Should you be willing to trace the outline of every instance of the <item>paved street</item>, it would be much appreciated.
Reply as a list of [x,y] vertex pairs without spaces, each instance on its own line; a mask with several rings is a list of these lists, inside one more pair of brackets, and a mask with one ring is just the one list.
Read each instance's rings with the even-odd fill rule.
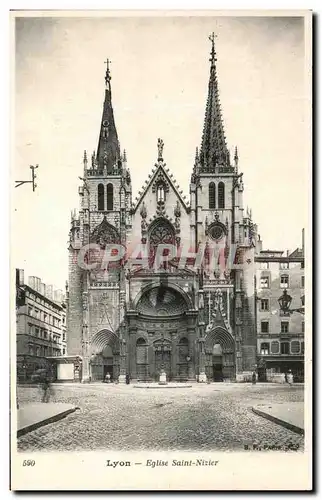
[[[18,439],[18,450],[23,451],[85,451],[102,449],[135,450],[151,449],[158,450],[243,450],[245,445],[287,446],[291,443],[299,445],[299,450],[303,450],[304,442],[303,437],[283,427],[254,414],[250,409],[255,404],[304,401],[303,386],[270,385],[232,384],[194,384],[192,388],[150,389],[135,388],[131,385],[101,384],[92,385],[70,384],[54,386],[54,394],[50,400],[78,405],[81,409],[61,420],[31,432]],[[37,388],[19,387],[18,397],[20,405],[28,402],[40,400],[40,394]]]

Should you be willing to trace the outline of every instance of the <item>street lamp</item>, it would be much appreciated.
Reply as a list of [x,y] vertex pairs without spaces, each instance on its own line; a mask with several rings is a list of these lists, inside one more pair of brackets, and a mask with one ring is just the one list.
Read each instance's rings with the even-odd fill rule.
[[287,292],[287,290],[284,290],[282,295],[278,300],[280,308],[280,311],[285,315],[291,314],[294,312],[298,312],[302,314],[304,314],[304,298],[303,296],[302,302],[303,306],[299,308],[290,309],[291,301],[292,303],[292,298]]
[[278,300],[280,307],[281,311],[285,313],[290,312],[290,310],[289,309],[292,301],[292,297],[287,293],[287,290],[284,290],[282,295]]

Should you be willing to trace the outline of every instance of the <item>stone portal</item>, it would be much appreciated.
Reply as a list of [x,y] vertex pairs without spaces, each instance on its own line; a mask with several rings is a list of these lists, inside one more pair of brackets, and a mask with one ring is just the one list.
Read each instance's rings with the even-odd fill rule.
[[167,381],[176,380],[185,381],[194,377],[194,371],[195,327],[191,325],[191,318],[188,313],[191,305],[184,291],[170,285],[151,285],[142,292],[135,305],[135,311],[130,311],[128,318],[129,337],[128,342],[128,369],[131,379],[143,381],[159,381],[161,372],[166,372]]
[[103,330],[94,335],[91,344],[90,371],[90,381],[103,381],[109,372],[111,382],[118,380],[119,372],[119,339],[114,333],[107,330]]

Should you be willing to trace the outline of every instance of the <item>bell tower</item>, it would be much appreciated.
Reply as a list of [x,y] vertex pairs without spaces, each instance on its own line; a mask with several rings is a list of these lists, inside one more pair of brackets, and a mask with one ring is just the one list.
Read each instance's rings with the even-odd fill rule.
[[216,66],[215,37],[214,33],[209,37],[211,42],[210,65],[210,73],[203,131],[200,150],[196,150],[195,162],[190,185],[191,201],[195,211],[195,232],[196,244],[204,239],[206,232],[210,239],[216,242],[220,242],[225,238],[229,244],[234,241],[235,223],[234,216],[238,216],[234,207],[239,207],[240,203],[236,190],[239,177],[237,172],[238,160],[237,149],[234,161],[232,164],[226,141],[219,94],[219,89]]
[[[251,212],[244,215],[243,200],[243,174],[239,172],[239,160],[237,146],[232,159],[227,145],[220,101],[216,62],[215,37],[213,32],[209,37],[211,43],[210,62],[210,72],[203,130],[200,150],[196,149],[195,160],[190,185],[191,211],[191,223],[196,251],[201,243],[205,244],[205,254],[202,285],[199,292],[204,294],[204,306],[206,311],[200,324],[204,330],[201,334],[206,347],[200,342],[201,357],[200,362],[202,378],[204,365],[207,376],[207,358],[210,364],[210,336],[220,344],[230,345],[230,352],[222,356],[230,359],[223,371],[225,377],[238,379],[244,371],[253,371],[256,361],[256,342],[253,325],[251,300],[254,290],[254,284],[242,267],[247,253],[248,260],[256,238],[256,227],[251,220]],[[226,340],[219,341],[219,328],[226,332]],[[239,268],[233,266],[238,263]]]
[[[68,324],[69,330],[69,354],[78,355],[82,360],[82,379],[85,383],[93,377],[103,378],[105,366],[98,347],[103,336],[114,348],[113,374],[117,378],[121,376],[125,379],[125,368],[122,364],[122,354],[119,347],[124,326],[124,314],[126,287],[124,272],[119,264],[107,269],[104,265],[102,257],[109,244],[126,245],[132,226],[130,211],[132,202],[132,189],[130,173],[127,164],[126,152],[121,153],[112,105],[110,62],[107,58],[105,80],[105,95],[97,151],[92,154],[89,163],[86,151],[84,151],[82,184],[79,188],[80,204],[79,217],[73,212],[70,235],[69,296]],[[90,244],[96,247],[96,256],[83,250]],[[92,258],[98,259],[94,268]],[[92,266],[85,266],[89,262]]]

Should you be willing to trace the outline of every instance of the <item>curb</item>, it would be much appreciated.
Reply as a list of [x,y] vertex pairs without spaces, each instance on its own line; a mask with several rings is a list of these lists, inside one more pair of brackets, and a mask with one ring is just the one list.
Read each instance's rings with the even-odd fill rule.
[[65,417],[69,414],[75,412],[76,410],[80,410],[80,408],[79,407],[75,407],[64,411],[40,421],[36,422],[32,424],[17,430],[17,437],[21,437],[21,436],[26,434],[41,427],[49,424],[59,420]]
[[132,386],[135,388],[146,389],[177,389],[186,388],[190,388],[193,386],[191,385],[174,386],[168,385],[164,385],[160,384],[162,385],[157,385],[153,386],[149,385],[145,386],[140,385],[136,385]]
[[264,418],[282,426],[298,434],[303,435],[304,435],[304,429],[301,428],[284,420],[280,419],[262,411],[252,407],[252,412]]

